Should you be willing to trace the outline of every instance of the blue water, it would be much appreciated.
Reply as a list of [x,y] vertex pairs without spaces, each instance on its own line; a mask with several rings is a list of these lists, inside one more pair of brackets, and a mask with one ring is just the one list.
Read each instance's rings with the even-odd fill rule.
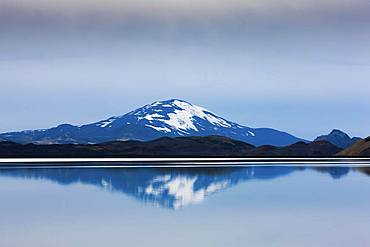
[[284,247],[295,246],[370,246],[370,178],[362,169],[341,167],[332,168],[255,167],[248,168],[166,169],[153,168],[107,169],[0,169],[0,246],[48,247],[53,246],[172,246],[228,246],[233,247],[244,246],[280,246]]

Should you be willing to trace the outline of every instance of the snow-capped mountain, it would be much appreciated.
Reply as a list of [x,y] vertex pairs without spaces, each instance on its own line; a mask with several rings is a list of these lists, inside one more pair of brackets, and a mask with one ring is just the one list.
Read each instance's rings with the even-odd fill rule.
[[166,101],[155,102],[130,112],[124,115],[112,117],[95,123],[79,126],[75,126],[67,124],[63,124],[53,128],[40,130],[16,132],[1,134],[0,138],[21,143],[38,143],[42,144],[59,143],[97,143],[115,140],[139,140],[146,141],[166,136],[171,137],[220,135],[243,141],[258,146],[267,144],[268,145],[283,146],[295,143],[302,140],[287,133],[267,128],[252,128],[243,126],[229,121],[205,109],[182,100],[174,99]]

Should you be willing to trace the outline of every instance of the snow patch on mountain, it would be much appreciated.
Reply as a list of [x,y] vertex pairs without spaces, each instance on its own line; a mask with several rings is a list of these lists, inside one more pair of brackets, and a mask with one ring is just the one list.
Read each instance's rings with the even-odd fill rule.
[[209,121],[210,123],[224,127],[231,127],[231,125],[225,120],[216,116],[207,110],[201,107],[192,105],[188,103],[183,101],[176,100],[172,103],[177,106],[181,110],[175,110],[175,114],[171,114],[170,119],[172,115],[174,119],[178,119],[182,120],[189,121],[193,120],[194,117],[196,117]]
[[154,129],[158,131],[168,132],[172,132],[171,131],[169,128],[165,127],[159,127],[146,124],[146,126]]
[[147,119],[148,121],[157,120],[159,119],[157,118],[163,118],[163,115],[157,114],[159,113],[155,113],[153,114],[149,114],[144,116],[143,118]]
[[104,128],[110,125],[115,121],[118,119],[115,117],[111,117],[113,118],[110,118],[107,120],[100,122],[97,124],[95,125],[102,128]]

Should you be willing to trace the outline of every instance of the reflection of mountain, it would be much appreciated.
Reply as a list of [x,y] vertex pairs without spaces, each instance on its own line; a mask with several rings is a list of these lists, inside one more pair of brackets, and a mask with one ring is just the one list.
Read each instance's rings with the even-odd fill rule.
[[[177,209],[192,204],[202,202],[208,196],[215,193],[235,185],[241,182],[256,179],[262,179],[267,180],[283,176],[305,168],[285,167],[247,167],[243,168],[199,168],[193,169],[189,168],[177,169],[166,168],[160,169],[146,169],[142,168],[128,169],[18,169],[0,170],[0,176],[10,176],[34,179],[47,179],[65,185],[76,183],[90,184],[101,187],[109,191],[118,191],[135,197],[144,202],[168,208]],[[331,173],[333,177],[339,177],[349,172],[349,168],[325,168],[320,171]]]
[[313,169],[323,173],[327,173],[334,179],[338,179],[348,174],[351,168],[347,167],[317,167]]

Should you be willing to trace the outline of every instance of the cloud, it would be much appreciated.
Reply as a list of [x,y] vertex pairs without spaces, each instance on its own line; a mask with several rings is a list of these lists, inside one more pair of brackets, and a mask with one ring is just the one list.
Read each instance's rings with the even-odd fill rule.
[[27,16],[31,17],[38,16],[46,16],[63,19],[65,21],[78,21],[92,19],[99,19],[102,21],[113,21],[129,19],[133,17],[166,20],[174,21],[182,18],[204,20],[211,18],[229,18],[236,15],[248,15],[266,18],[274,17],[279,19],[289,17],[298,19],[306,16],[335,14],[356,16],[369,13],[370,2],[366,0],[286,0],[206,0],[159,0],[155,1],[149,0],[106,0],[104,1],[98,0],[3,0],[0,3],[0,7],[2,15],[6,15],[11,10],[13,15]]

